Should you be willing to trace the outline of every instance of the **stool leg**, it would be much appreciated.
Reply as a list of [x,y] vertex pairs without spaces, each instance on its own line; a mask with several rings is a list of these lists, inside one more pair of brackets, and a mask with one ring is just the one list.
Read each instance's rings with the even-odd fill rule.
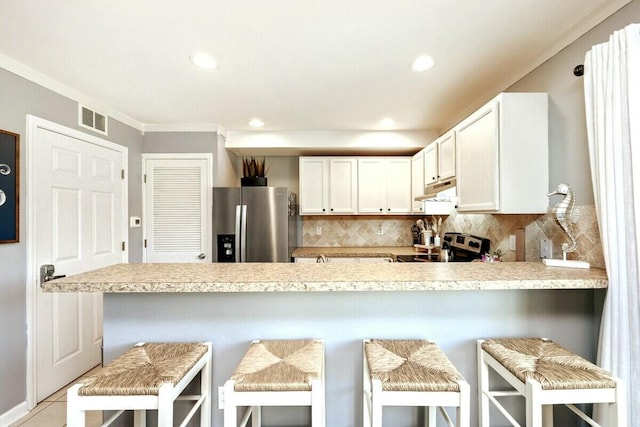
[[621,379],[615,378],[616,385],[615,396],[615,402],[609,405],[608,411],[609,423],[609,427],[627,427],[627,404],[625,386],[624,382]]
[[250,408],[251,412],[252,427],[261,427],[261,407],[259,406],[254,406]]
[[553,405],[543,405],[542,408],[542,424],[546,427],[553,427],[554,423],[553,418]]
[[477,345],[478,380],[478,389],[479,397],[478,395],[479,411],[479,423],[480,427],[490,427],[489,410],[489,400],[488,396],[489,390],[489,376],[488,365],[484,358],[484,352],[481,346],[483,340],[478,340]]
[[382,388],[380,380],[373,380],[372,383],[372,390],[371,399],[372,403],[371,408],[371,427],[382,427],[382,409],[381,398]]
[[134,427],[145,427],[146,425],[146,410],[134,410]]
[[425,408],[425,426],[431,427],[435,427],[436,425],[436,418],[438,407],[432,406],[428,406],[426,407]]
[[80,384],[76,384],[70,388],[67,392],[67,426],[72,427],[85,427],[85,411],[79,408],[78,400],[79,398],[78,394],[78,390],[81,386]]
[[526,385],[526,394],[525,398],[526,404],[526,427],[542,427],[542,405],[540,402],[540,397],[542,390],[539,382],[528,379]]
[[234,393],[234,381],[226,381],[224,385],[224,407],[223,411],[224,423],[224,427],[237,427],[237,408],[235,404]]
[[171,397],[171,392],[173,388],[172,384],[166,383],[159,387],[158,398],[158,427],[173,427],[173,400]]
[[211,345],[209,342],[209,354],[207,360],[200,373],[200,392],[201,396],[206,396],[203,401],[200,408],[200,427],[211,427],[211,403],[212,399],[211,392],[211,362],[212,358],[211,353]]
[[324,389],[322,381],[312,381],[311,388],[311,418],[312,427],[324,427],[324,410],[325,412],[324,403]]
[[456,422],[458,427],[470,427],[470,385],[465,381],[459,382],[460,394],[460,400],[458,409],[457,414]]

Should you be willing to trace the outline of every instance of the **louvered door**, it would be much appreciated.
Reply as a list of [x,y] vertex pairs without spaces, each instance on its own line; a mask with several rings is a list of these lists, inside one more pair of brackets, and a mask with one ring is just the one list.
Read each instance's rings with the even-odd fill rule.
[[144,187],[145,197],[145,237],[144,261],[149,263],[158,262],[211,262],[211,157],[204,154],[175,158],[180,155],[170,155],[174,158],[158,158],[158,155],[144,155],[145,183]]

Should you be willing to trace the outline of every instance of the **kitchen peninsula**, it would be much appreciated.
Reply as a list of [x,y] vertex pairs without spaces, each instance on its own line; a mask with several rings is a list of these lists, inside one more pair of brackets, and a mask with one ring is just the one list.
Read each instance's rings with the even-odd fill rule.
[[[104,292],[104,357],[107,362],[137,341],[167,341],[208,340],[213,342],[214,356],[213,383],[215,388],[227,379],[252,339],[315,337],[325,339],[326,345],[327,426],[339,427],[361,425],[361,347],[363,338],[425,338],[437,341],[475,390],[476,383],[475,340],[479,338],[515,336],[544,336],[555,340],[588,359],[594,360],[602,303],[607,284],[606,271],[599,269],[587,270],[545,267],[542,263],[453,263],[307,264],[120,264],[45,283],[45,290],[53,292]],[[264,425],[303,425],[308,417],[303,408],[284,411],[264,411]],[[414,423],[418,416],[414,411],[395,408],[384,414],[392,424]],[[222,425],[222,411],[213,408],[213,425]],[[477,401],[472,397],[472,425],[476,423]]]

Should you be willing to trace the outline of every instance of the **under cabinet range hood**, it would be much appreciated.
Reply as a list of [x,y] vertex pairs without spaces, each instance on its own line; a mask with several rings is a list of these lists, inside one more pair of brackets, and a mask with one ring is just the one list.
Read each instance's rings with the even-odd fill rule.
[[452,198],[455,198],[457,193],[456,190],[456,178],[452,178],[445,181],[429,184],[426,185],[424,189],[424,195],[422,196],[415,197],[415,201],[452,201]]
[[425,195],[414,198],[417,201],[421,201],[423,205],[423,213],[431,215],[448,215],[452,214],[456,206],[457,197],[456,180],[457,179],[453,178],[448,180],[431,184],[425,185]]

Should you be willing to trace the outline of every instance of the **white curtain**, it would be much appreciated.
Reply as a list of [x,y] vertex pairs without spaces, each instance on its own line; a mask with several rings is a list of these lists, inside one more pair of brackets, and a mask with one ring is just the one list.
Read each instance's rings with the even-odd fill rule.
[[598,364],[624,380],[627,386],[628,418],[629,426],[640,426],[640,286],[639,282],[640,226],[640,24],[632,24],[611,35],[609,42],[594,46],[586,55],[584,80],[588,139],[593,188],[609,283],[602,320],[598,353]]

